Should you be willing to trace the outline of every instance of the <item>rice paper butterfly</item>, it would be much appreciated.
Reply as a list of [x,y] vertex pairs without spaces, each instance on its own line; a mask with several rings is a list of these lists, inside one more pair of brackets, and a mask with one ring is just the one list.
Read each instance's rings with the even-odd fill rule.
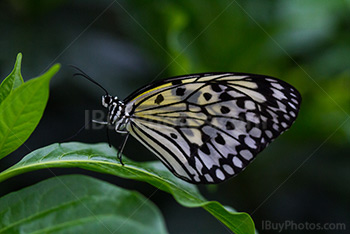
[[[281,80],[268,76],[244,73],[233,73],[229,72],[217,73],[204,73],[173,77],[152,83],[137,90],[122,101],[110,95],[103,87],[82,72],[74,75],[82,75],[105,90],[106,94],[102,98],[102,105],[108,109],[108,120],[102,124],[113,125],[116,132],[133,136],[155,154],[166,167],[176,176],[188,182],[206,184],[222,182],[236,175],[247,167],[266,146],[290,127],[297,118],[301,102],[301,95],[293,86]],[[121,164],[121,150],[119,155]]]

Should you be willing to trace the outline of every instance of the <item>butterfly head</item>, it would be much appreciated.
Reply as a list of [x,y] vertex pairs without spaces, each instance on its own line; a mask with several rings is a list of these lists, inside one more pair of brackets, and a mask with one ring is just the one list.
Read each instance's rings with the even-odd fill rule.
[[107,94],[103,96],[102,97],[102,105],[107,108],[112,104],[114,99],[116,98],[117,100],[117,97],[113,98],[111,95]]
[[117,125],[121,123],[118,122],[123,122],[124,124],[124,120],[122,120],[124,116],[124,103],[121,101],[116,97],[112,97],[111,95],[107,94],[103,96],[102,97],[102,105],[107,108],[108,108],[108,120],[107,120],[111,125],[116,124],[118,128],[119,126]]

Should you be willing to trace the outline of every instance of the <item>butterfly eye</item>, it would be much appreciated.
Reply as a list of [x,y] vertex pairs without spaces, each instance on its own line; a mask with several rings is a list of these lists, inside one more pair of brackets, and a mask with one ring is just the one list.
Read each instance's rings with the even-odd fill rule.
[[108,107],[108,106],[111,102],[111,97],[108,95],[106,95],[102,97],[102,104],[104,107]]

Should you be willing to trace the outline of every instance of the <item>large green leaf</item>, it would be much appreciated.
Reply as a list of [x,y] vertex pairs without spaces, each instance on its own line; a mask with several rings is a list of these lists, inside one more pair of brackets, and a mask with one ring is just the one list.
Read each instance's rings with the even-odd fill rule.
[[85,176],[79,175],[69,175],[49,179],[19,191],[12,193],[0,198],[0,233],[101,233],[167,233],[162,216],[156,206],[137,192],[131,192],[105,182]]
[[189,207],[202,207],[209,212],[233,231],[237,234],[247,234],[254,233],[254,224],[249,214],[236,212],[230,208],[222,206],[219,202],[213,201],[206,201],[197,190],[197,187],[179,179],[174,176],[159,162],[136,163],[123,156],[124,167],[120,164],[116,156],[117,152],[104,143],[91,145],[92,144],[74,143],[66,143],[64,144],[54,144],[37,150],[24,157],[20,162],[8,169],[0,173],[0,182],[6,179],[25,172],[46,168],[55,167],[77,167],[85,169],[119,176],[124,178],[128,178],[147,182],[162,190],[172,194],[177,201],[184,206]]
[[[7,97],[0,103],[0,159],[4,157],[15,150],[26,141],[39,122],[42,116],[48,99],[49,91],[49,84],[50,80],[58,70],[60,66],[57,64],[52,67],[44,74],[21,85],[13,91],[9,93]],[[17,76],[20,68],[15,68]]]
[[23,79],[21,73],[21,65],[22,55],[20,52],[17,56],[16,62],[13,70],[4,80],[1,84],[0,87],[0,104],[11,92],[22,84],[23,84]]

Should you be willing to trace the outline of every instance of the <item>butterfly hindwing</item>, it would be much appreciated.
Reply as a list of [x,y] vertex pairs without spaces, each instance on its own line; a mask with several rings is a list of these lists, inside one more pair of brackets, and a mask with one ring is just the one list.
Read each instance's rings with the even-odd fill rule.
[[163,163],[177,176],[192,183],[217,183],[225,180],[235,175],[244,169],[255,157],[262,150],[275,138],[290,127],[297,116],[301,100],[300,94],[290,85],[275,78],[257,75],[240,73],[217,73],[213,74],[202,74],[171,78],[162,81],[145,87],[137,91],[125,100],[126,109],[130,115],[130,121],[127,126],[127,130],[135,137],[158,156]]

